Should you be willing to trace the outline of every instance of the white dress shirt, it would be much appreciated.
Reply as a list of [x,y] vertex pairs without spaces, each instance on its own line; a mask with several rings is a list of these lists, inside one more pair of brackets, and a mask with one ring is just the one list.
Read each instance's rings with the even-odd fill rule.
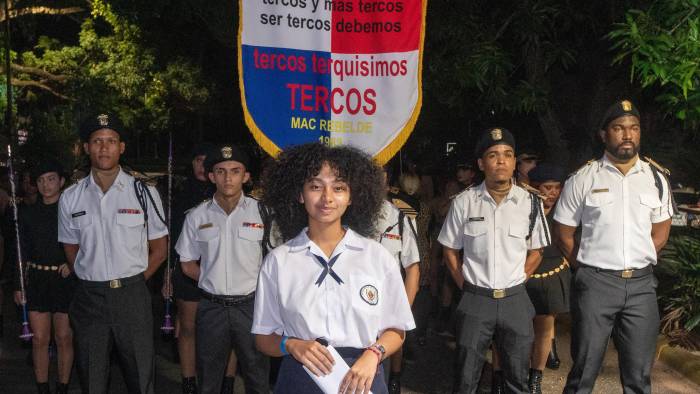
[[556,208],[554,220],[564,225],[573,227],[582,226],[581,239],[577,259],[580,263],[600,268],[613,270],[638,269],[657,262],[657,256],[651,235],[651,224],[667,220],[671,217],[673,210],[669,196],[669,185],[663,176],[659,174],[662,180],[661,199],[657,188],[652,171],[648,163],[638,160],[625,176],[604,155],[602,159],[589,163],[568,179],[563,189]]
[[162,217],[164,213],[159,194],[154,187],[147,186],[156,204],[155,208],[148,196],[144,196],[147,206],[148,222],[146,227],[143,209],[138,200],[134,186],[134,178],[120,169],[115,180],[105,194],[94,181],[92,173],[67,189],[62,194],[59,202],[58,241],[67,244],[78,244],[79,249],[74,266],[75,273],[80,279],[94,281],[105,281],[133,276],[146,271],[148,264],[148,241],[168,235],[168,229],[158,215],[156,208]]
[[400,212],[398,208],[388,201],[384,200],[377,225],[377,230],[379,242],[385,247],[404,268],[406,268],[420,261],[416,238],[412,229],[416,229],[416,222],[406,215],[403,216],[403,229],[401,235],[399,223]]
[[[329,258],[307,237],[307,228],[297,236],[268,254],[262,266],[256,296],[252,333],[268,335],[273,333],[309,340],[325,337],[331,345],[338,347],[364,348],[370,346],[386,329],[411,330],[415,325],[398,265],[389,252],[376,241],[362,237],[349,229]],[[343,283],[339,283],[329,274],[317,285],[324,268],[314,255],[329,261],[338,256],[331,269]]]
[[[521,187],[513,185],[508,194],[498,205],[488,192],[483,181],[480,185],[469,188],[454,198],[438,238],[441,244],[452,249],[464,249],[462,271],[466,281],[476,286],[494,289],[505,289],[522,283],[527,279],[524,268],[528,250],[543,248],[549,244],[549,233],[546,223],[538,212],[530,240],[528,236],[532,206],[532,195]],[[541,201],[537,202],[542,210]]]
[[204,202],[188,212],[176,248],[181,262],[200,261],[200,273],[198,286],[210,294],[235,296],[249,294],[255,291],[262,258],[261,242],[263,237],[264,225],[259,212],[258,200],[242,195],[233,211],[229,215],[220,207],[215,198]]

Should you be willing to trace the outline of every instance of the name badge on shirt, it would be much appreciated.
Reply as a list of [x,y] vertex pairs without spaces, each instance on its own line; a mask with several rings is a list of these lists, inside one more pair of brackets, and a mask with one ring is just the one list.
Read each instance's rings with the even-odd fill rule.
[[264,225],[260,223],[258,223],[244,222],[243,224],[242,222],[242,227],[254,228],[263,229],[264,227]]
[[609,192],[609,189],[607,188],[604,188],[600,189],[593,189],[592,192],[593,194],[598,193]]
[[203,224],[198,227],[199,230],[213,227],[213,223],[205,223],[207,224]]
[[141,214],[141,210],[137,209],[119,209],[118,212],[118,214]]
[[72,218],[74,218],[86,215],[86,211],[79,211],[81,212],[76,212],[71,214]]
[[468,217],[468,222],[480,222],[485,220],[484,217],[470,217],[469,219]]
[[382,233],[382,238],[384,238],[394,240],[401,240],[401,236],[396,234],[384,233],[383,235]]

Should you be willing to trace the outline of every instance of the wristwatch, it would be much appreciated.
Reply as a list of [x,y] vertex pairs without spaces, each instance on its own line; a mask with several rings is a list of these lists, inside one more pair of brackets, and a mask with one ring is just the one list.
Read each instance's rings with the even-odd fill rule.
[[377,350],[381,353],[381,355],[380,359],[382,360],[384,359],[386,354],[386,350],[384,346],[378,343],[376,343],[369,347],[371,347]]

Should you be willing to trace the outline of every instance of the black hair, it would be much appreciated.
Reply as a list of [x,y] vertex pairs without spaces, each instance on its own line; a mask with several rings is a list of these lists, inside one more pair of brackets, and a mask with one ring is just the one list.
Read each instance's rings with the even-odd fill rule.
[[305,182],[317,175],[324,164],[328,164],[349,186],[352,204],[348,206],[341,220],[343,224],[364,237],[372,237],[375,232],[375,227],[385,193],[382,180],[382,169],[375,164],[370,156],[356,148],[345,146],[331,147],[318,143],[312,143],[293,147],[280,153],[277,159],[263,174],[263,202],[271,209],[285,241],[294,238],[308,223],[308,213],[299,201]]

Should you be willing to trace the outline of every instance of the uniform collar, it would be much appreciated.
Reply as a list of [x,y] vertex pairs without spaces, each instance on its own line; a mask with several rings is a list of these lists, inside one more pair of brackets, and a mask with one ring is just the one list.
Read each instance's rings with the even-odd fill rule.
[[[224,209],[219,205],[214,196],[212,196],[208,208],[215,211],[222,213],[225,215],[227,215]],[[239,209],[243,209],[247,208],[248,202],[245,194],[241,194],[241,195],[235,209],[232,212],[232,213]]]
[[[485,181],[483,181],[476,189],[477,198],[492,202],[495,204],[495,200],[493,198],[488,192],[485,185]],[[521,188],[514,183],[513,182],[507,196],[503,200],[504,202],[509,200],[513,200],[513,203],[517,204],[520,198],[520,194],[519,192]]]
[[[125,173],[120,165],[119,171],[115,180],[108,190],[109,190],[113,187],[115,187],[121,191],[129,184],[129,175]],[[96,183],[94,179],[92,170],[91,170],[88,177],[88,185],[96,188],[101,191],[101,188]]]
[[[313,254],[325,257],[325,255],[315,243],[309,239],[307,232],[309,227],[305,227],[295,238],[290,241],[290,252],[294,253],[305,250],[310,250]],[[365,249],[365,240],[355,232],[349,228],[346,228],[346,233],[338,244],[333,252],[333,254],[330,258],[341,253],[347,249],[361,250]]]
[[[601,162],[601,167],[606,167],[614,171],[619,174],[621,174],[619,170],[609,159],[606,153],[604,153]],[[627,174],[628,175],[638,172],[645,172],[645,167],[642,161],[638,155],[636,162]]]

